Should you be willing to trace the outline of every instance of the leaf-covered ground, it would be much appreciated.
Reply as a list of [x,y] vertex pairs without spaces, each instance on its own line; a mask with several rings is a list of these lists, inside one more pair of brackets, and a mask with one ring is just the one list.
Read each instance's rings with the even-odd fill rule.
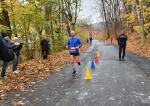
[[[47,60],[39,59],[34,59],[30,61],[25,62],[20,64],[19,67],[20,73],[16,75],[13,74],[11,70],[11,65],[9,68],[8,66],[7,74],[7,78],[6,80],[0,79],[0,100],[5,99],[7,92],[15,90],[20,90],[24,91],[27,87],[29,87],[33,85],[37,82],[39,82],[46,78],[48,76],[52,73],[60,71],[61,68],[65,65],[69,64],[69,55],[67,50],[64,50],[64,51],[52,54],[51,56],[50,54]],[[88,46],[90,45],[86,44],[81,48],[81,52],[87,51],[86,50],[90,47]]]
[[[146,40],[145,44],[142,48],[141,44],[141,40],[139,36],[128,36],[127,47],[128,50],[132,52],[137,54],[138,55],[143,56],[149,58],[150,58],[150,40]],[[113,43],[113,44],[117,45],[117,42],[114,38]],[[109,41],[110,43],[110,39],[108,41],[107,39],[107,43]]]

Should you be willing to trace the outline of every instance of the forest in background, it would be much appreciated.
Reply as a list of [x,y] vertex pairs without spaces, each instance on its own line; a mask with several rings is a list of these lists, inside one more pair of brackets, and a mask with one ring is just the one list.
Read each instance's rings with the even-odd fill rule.
[[15,36],[19,37],[24,44],[24,47],[22,51],[23,59],[30,59],[41,56],[40,47],[40,40],[44,38],[46,38],[50,41],[50,45],[51,53],[54,52],[60,51],[65,49],[67,40],[69,36],[68,36],[71,30],[77,30],[77,34],[81,39],[83,42],[85,39],[85,32],[81,31],[80,29],[76,28],[77,19],[80,11],[81,4],[81,0],[0,0],[0,31],[12,37]]
[[120,31],[124,29],[125,30],[127,34],[129,39],[128,44],[128,50],[129,50],[136,53],[137,54],[147,57],[150,57],[150,0],[96,0],[98,9],[103,19],[103,36],[105,36],[105,38],[109,38],[113,37],[115,40],[118,35],[119,35]]
[[[11,36],[16,36],[20,37],[24,45],[22,52],[22,59],[30,59],[41,56],[39,43],[41,39],[46,37],[50,42],[51,53],[54,52],[60,51],[65,49],[66,44],[70,30],[76,30],[78,37],[80,37],[82,41],[86,41],[85,40],[89,33],[92,29],[91,25],[87,24],[89,22],[85,20],[78,20],[78,17],[81,10],[81,6],[82,0],[0,0],[0,30]],[[102,25],[100,25],[104,27],[99,28],[100,33],[97,31],[99,33],[97,36],[101,35],[106,38],[110,38],[112,35],[115,39],[119,33],[124,28],[128,33],[131,42],[138,46],[132,47],[137,49],[131,51],[138,51],[143,49],[142,53],[143,52],[148,52],[143,50],[149,49],[150,39],[150,1],[148,0],[95,0],[97,5],[97,9],[101,15],[100,17],[103,19]]]
[[148,0],[96,0],[99,11],[101,13],[103,20],[104,24],[104,28],[107,36],[114,35],[116,37],[120,30],[125,29],[129,32],[131,33],[135,32],[141,35],[141,42],[143,46],[145,40],[150,36],[150,1]]

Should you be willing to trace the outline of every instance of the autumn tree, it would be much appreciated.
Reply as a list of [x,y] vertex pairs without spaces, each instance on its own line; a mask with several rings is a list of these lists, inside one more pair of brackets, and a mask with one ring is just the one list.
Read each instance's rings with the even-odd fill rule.
[[135,31],[139,33],[140,31],[141,33],[141,43],[143,46],[145,39],[146,38],[147,38],[150,32],[149,29],[150,23],[149,17],[150,9],[149,4],[150,6],[150,1],[148,0],[96,0],[96,1],[105,23],[105,28],[107,32],[108,37],[110,33],[110,32],[114,32],[110,34],[116,35],[120,30],[125,28],[126,29],[130,30],[131,33]]
[[78,15],[80,11],[81,0],[0,0],[0,30],[4,32],[7,32],[7,35],[11,35],[11,31],[12,33],[12,37],[17,36],[21,38],[21,40],[24,44],[23,53],[29,59],[31,59],[35,57],[40,54],[40,47],[39,43],[42,38],[45,37],[50,41],[51,51],[58,51],[64,49],[66,44],[66,40],[68,36],[64,36],[64,35],[68,35],[69,32],[70,34],[70,30],[75,30],[77,21]]
[[67,30],[69,34],[71,29],[74,30],[75,30],[75,28],[79,12],[80,12],[81,0],[60,0],[61,2],[61,12],[63,13],[63,17],[65,21],[65,22],[67,25]]
[[4,0],[0,0],[0,31],[5,32],[6,35],[10,36],[11,34],[11,28],[8,14],[8,9],[7,11],[8,8],[6,7],[8,7]]

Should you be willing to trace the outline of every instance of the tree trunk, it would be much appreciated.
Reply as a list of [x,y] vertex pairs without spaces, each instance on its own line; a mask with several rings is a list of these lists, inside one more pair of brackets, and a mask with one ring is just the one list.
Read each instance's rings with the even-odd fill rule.
[[53,21],[52,16],[52,8],[51,7],[49,8],[50,18],[49,16],[50,20],[50,31],[51,37],[52,41],[51,39],[51,44],[54,44],[55,40],[54,42],[54,37],[53,24],[52,19]]
[[50,27],[49,23],[50,19],[49,14],[49,9],[46,5],[45,7],[45,19],[47,23],[46,27],[45,28],[45,34],[46,36],[50,36]]
[[[2,17],[0,17],[0,25],[2,25],[5,26],[9,28],[9,30],[5,34],[9,36],[11,36],[12,31],[11,31],[11,27],[10,27],[10,20],[9,20],[8,11],[4,8],[5,6],[4,5],[6,4],[4,4],[4,0],[0,0],[0,2],[2,4],[2,7],[1,8],[2,8],[2,12],[1,12],[1,15]],[[3,6],[4,6],[4,7]]]
[[145,39],[144,30],[144,18],[143,14],[144,16],[143,11],[143,5],[140,1],[140,10],[141,8],[140,13],[140,18],[141,32],[141,44],[143,47]]
[[104,14],[104,18],[106,27],[108,39],[110,36],[109,27],[108,27],[107,14],[106,13],[104,0],[100,0],[102,1],[102,6]]

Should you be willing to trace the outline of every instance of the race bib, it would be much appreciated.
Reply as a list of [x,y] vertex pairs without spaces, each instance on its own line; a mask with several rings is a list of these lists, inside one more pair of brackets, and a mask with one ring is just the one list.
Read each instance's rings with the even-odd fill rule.
[[76,48],[75,47],[71,47],[70,50],[70,52],[76,52]]

